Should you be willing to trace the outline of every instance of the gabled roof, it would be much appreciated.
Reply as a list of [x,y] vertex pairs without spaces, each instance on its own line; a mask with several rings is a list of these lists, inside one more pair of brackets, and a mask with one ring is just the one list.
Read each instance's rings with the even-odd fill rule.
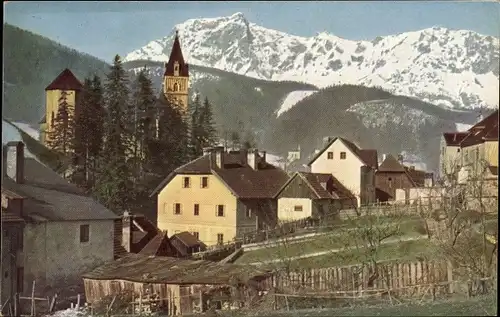
[[477,123],[472,126],[472,127],[467,130],[470,132],[471,132],[476,129],[481,128],[493,126],[493,125],[498,124],[498,122],[499,110],[495,110],[495,111]]
[[179,38],[177,30],[176,33],[173,44],[169,59],[165,66],[165,76],[174,76],[174,66],[175,62],[179,62],[179,76],[185,77],[189,77],[189,72],[188,65],[184,60],[180,43]]
[[366,165],[375,169],[377,168],[378,164],[377,155],[377,151],[372,149],[363,150],[350,141],[344,138],[338,137],[334,137],[324,146],[322,150],[317,153],[311,160],[308,164],[310,167],[314,161],[318,158],[337,140],[342,141],[349,150],[354,154]]
[[200,241],[192,234],[189,232],[185,231],[173,235],[172,238],[174,238],[174,237],[184,244],[187,247],[194,247],[202,245],[202,242]]
[[68,68],[65,68],[56,78],[56,79],[45,88],[46,92],[48,90],[73,90],[78,91],[83,89],[83,85],[81,83],[75,76]]
[[482,143],[486,140],[498,140],[498,116],[499,112],[497,110],[470,128],[466,137],[464,137],[460,143],[460,147],[466,147]]
[[154,236],[148,243],[138,254],[153,256],[170,256],[174,257],[179,253],[170,242],[170,240],[167,235],[167,233],[160,232]]
[[447,146],[459,146],[461,141],[470,133],[468,132],[452,132],[450,133],[443,133],[443,136],[445,140]]
[[282,185],[288,180],[288,175],[282,169],[263,161],[261,157],[257,158],[259,161],[257,170],[252,169],[242,158],[239,153],[230,153],[224,152],[224,164],[223,168],[215,167],[211,168],[210,163],[210,154],[202,156],[178,168],[164,179],[151,194],[150,197],[162,190],[175,176],[180,174],[209,175],[211,174],[216,176],[239,198],[273,198]]
[[29,217],[35,217],[55,221],[88,220],[101,220],[114,219],[118,218],[115,214],[86,194],[76,186],[68,182],[58,174],[39,162],[33,158],[25,158],[24,161],[25,168],[24,173],[24,183],[20,184],[11,179],[7,176],[3,176],[3,180],[2,187],[19,195],[25,197],[23,205],[25,215]]
[[300,177],[313,192],[317,199],[339,199],[352,198],[355,196],[331,174],[323,173],[297,172],[280,188],[276,195],[276,198],[295,178]]
[[378,171],[383,172],[405,172],[405,168],[404,167],[395,157],[390,154],[388,154],[385,159],[378,168]]

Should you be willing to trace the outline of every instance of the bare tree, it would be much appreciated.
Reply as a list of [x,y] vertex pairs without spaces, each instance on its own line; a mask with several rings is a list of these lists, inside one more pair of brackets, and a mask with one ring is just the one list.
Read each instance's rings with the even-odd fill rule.
[[458,160],[454,162],[439,182],[441,186],[438,208],[421,205],[421,214],[427,224],[431,224],[433,231],[432,239],[440,252],[453,265],[455,273],[462,279],[469,281],[477,281],[475,290],[468,290],[483,293],[487,292],[486,280],[493,276],[494,262],[497,248],[498,200],[497,192],[498,188],[497,178],[491,173],[489,163],[478,155],[472,163],[465,165],[459,164]]

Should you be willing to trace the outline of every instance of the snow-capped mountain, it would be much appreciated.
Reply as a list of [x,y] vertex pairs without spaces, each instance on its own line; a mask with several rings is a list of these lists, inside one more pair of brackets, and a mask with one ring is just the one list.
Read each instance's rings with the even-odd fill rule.
[[335,84],[358,84],[368,86],[378,86],[395,94],[410,96],[445,107],[463,107],[470,108],[498,106],[499,92],[499,58],[500,42],[499,38],[481,35],[472,31],[441,28],[433,28],[376,38],[372,41],[352,41],[324,32],[310,38],[291,35],[262,27],[250,22],[240,12],[228,17],[192,19],[177,25],[168,36],[151,42],[145,46],[126,55],[124,61],[142,60],[167,61],[173,41],[175,29],[179,31],[184,56],[190,64],[215,68],[255,78],[280,81],[294,81],[310,83],[321,88]]

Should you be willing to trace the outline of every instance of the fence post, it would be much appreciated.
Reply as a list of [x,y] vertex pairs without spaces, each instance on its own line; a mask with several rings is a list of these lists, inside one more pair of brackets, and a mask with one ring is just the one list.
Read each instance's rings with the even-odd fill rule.
[[453,267],[451,261],[448,260],[447,263],[447,278],[449,285],[449,293],[454,293],[453,271]]

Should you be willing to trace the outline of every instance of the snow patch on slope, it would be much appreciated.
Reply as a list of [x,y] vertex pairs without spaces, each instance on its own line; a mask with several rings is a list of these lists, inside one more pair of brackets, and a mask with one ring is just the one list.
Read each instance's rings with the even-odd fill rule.
[[280,156],[267,153],[266,156],[266,161],[270,164],[280,168],[283,169],[285,168],[285,160],[284,158]]
[[[301,37],[262,27],[248,21],[241,12],[227,17],[191,19],[175,26],[179,32],[184,55],[188,63],[214,68],[247,76],[266,80],[307,82],[322,87],[338,84],[355,84],[367,86],[378,86],[394,94],[410,96],[429,102],[438,101],[442,107],[498,107],[499,93],[499,77],[498,70],[500,43],[498,38],[483,35],[467,30],[454,30],[436,27],[377,38],[372,41],[352,41],[324,32],[312,37]],[[123,61],[142,60],[168,61],[175,33],[173,30],[168,36],[151,42],[145,46],[126,55]]]
[[276,113],[278,117],[285,112],[291,109],[292,107],[303,99],[318,91],[312,90],[308,90],[306,91],[295,91],[288,93],[286,97],[284,99],[279,109]]
[[456,130],[459,132],[464,132],[471,128],[474,125],[469,124],[459,123],[455,123],[456,126]]
[[347,111],[356,113],[362,117],[362,121],[365,126],[369,128],[384,127],[390,122],[399,125],[403,124],[411,127],[416,134],[420,125],[426,122],[433,123],[437,122],[437,119],[433,116],[426,113],[420,110],[414,109],[404,105],[390,101],[384,100],[375,100],[377,101],[364,102],[355,104],[348,108]]
[[12,124],[14,125],[30,136],[36,140],[39,140],[40,132],[40,131],[34,128],[29,124],[20,122],[13,122]]

